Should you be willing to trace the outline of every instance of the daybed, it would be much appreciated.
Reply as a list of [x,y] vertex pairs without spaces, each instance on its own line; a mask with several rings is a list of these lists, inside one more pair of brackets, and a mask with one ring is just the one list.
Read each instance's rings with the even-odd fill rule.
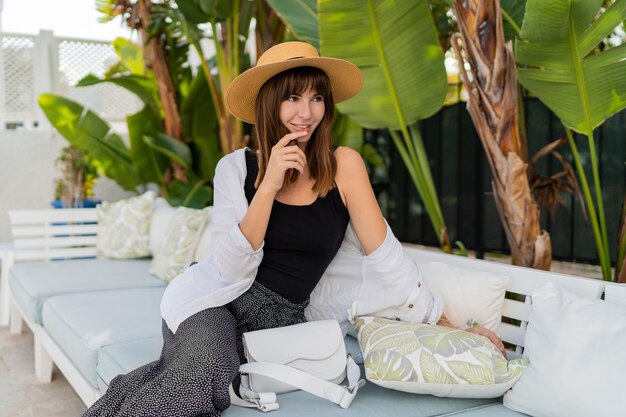
[[[1,266],[8,269],[11,306],[11,332],[20,332],[24,321],[34,333],[36,375],[42,384],[51,380],[53,362],[65,376],[85,404],[90,405],[104,392],[112,377],[158,358],[161,347],[161,322],[159,305],[166,283],[149,273],[150,259],[117,260],[96,258],[96,209],[14,211],[10,213],[15,249],[12,257],[14,264]],[[413,417],[443,415],[484,416],[517,416],[522,415],[504,407],[501,399],[457,399],[411,394],[390,390],[368,382],[347,411],[307,393],[295,392],[279,396],[280,409],[272,413],[277,416],[376,416]],[[525,331],[531,308],[531,292],[547,282],[553,282],[581,296],[597,299],[603,294],[606,285],[600,281],[470,259],[406,247],[411,257],[418,262],[436,261],[463,268],[506,275],[510,278],[502,316],[519,321],[519,325],[502,322],[499,336],[512,346],[509,356],[520,357],[523,352]],[[626,304],[624,288],[613,285],[607,295]],[[259,411],[232,407],[223,414],[227,416],[254,415]],[[354,338],[346,336],[348,351],[358,354],[359,346]]]

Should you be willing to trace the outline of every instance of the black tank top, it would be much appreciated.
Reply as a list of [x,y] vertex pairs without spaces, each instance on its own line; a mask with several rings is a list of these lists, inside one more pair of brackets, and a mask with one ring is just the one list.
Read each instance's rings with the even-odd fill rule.
[[[307,300],[323,274],[341,246],[349,220],[349,215],[336,186],[323,198],[319,197],[310,205],[296,206],[274,201],[264,241],[264,255],[255,280],[296,304]],[[257,191],[254,185],[258,172],[257,155],[248,148],[246,154],[247,175],[244,186],[245,194],[249,204]]]

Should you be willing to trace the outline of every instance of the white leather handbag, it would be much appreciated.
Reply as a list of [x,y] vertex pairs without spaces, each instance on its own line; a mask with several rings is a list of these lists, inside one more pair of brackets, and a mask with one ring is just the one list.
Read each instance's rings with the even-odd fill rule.
[[[339,324],[333,320],[321,320],[278,328],[244,333],[243,338],[245,352],[248,362],[240,366],[241,380],[240,392],[241,398],[237,397],[231,387],[231,404],[257,408],[263,411],[271,411],[278,408],[276,395],[300,389],[329,400],[344,408],[348,408],[357,392],[366,382],[361,378],[360,369],[351,356],[347,355],[342,333]],[[344,386],[337,385],[348,376],[348,385]]]

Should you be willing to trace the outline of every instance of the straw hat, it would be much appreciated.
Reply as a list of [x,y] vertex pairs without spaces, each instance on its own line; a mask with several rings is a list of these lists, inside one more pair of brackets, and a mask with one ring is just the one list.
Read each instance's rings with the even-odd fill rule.
[[312,45],[302,42],[285,42],[268,49],[258,60],[257,65],[241,74],[232,81],[228,88],[225,98],[226,104],[231,113],[250,124],[255,124],[255,103],[258,92],[262,85],[276,74],[292,68],[308,66],[318,68],[324,71],[329,77],[333,96],[335,104],[344,101],[358,94],[363,82],[363,77],[357,66],[347,61],[341,59],[325,57],[320,57],[318,52]]

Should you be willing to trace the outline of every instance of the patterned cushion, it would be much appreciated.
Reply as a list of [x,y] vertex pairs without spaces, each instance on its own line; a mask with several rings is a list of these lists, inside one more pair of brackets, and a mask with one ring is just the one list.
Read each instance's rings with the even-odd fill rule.
[[366,376],[371,382],[389,388],[413,393],[428,394],[445,397],[470,398],[492,398],[500,396],[505,392],[517,381],[528,362],[525,358],[508,362],[505,358],[487,338],[459,330],[446,327],[402,322],[379,318],[362,317],[357,319],[355,324],[358,334],[359,342],[364,355]]
[[152,261],[150,272],[167,282],[169,282],[181,273],[187,268],[192,260],[195,249],[202,230],[208,218],[208,208],[200,210],[183,207],[179,207],[167,226],[166,232],[157,248]]
[[211,219],[213,207],[207,207],[208,211],[208,220],[200,235],[193,259],[195,261],[199,262],[205,259],[213,254],[212,234]]
[[155,199],[152,212],[149,235],[149,243],[151,252],[153,256],[157,251],[160,244],[164,238],[169,223],[173,217],[176,211],[176,207],[172,207],[164,198],[159,197]]
[[149,240],[149,228],[153,202],[155,198],[155,192],[149,191],[139,196],[130,198],[111,203],[103,203],[97,207],[98,218],[97,245],[98,254],[105,257],[122,259],[146,257],[150,255]]

